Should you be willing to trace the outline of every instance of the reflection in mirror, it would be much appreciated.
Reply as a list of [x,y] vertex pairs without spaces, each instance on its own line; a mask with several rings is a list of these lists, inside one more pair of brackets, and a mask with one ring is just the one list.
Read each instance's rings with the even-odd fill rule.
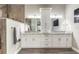
[[39,26],[41,26],[40,19],[38,18],[27,18],[25,22],[25,24],[26,24],[28,29],[27,30],[27,31],[34,32],[40,32],[41,31],[41,27]]
[[25,21],[25,31],[31,31],[31,19],[26,18]]
[[52,31],[56,31],[59,30],[59,19],[55,18],[50,19],[52,20]]
[[59,20],[57,19],[53,21],[53,26],[59,26]]
[[78,8],[74,10],[74,23],[79,23],[79,8]]
[[[25,27],[28,27],[24,29],[26,29],[26,31],[31,32],[41,32],[41,23],[40,18],[34,18],[36,19],[32,18],[27,18],[25,22]],[[54,31],[65,31],[66,24],[65,21],[61,21],[61,19],[55,18],[51,18],[52,23],[51,21],[52,25],[51,23],[52,26],[51,31],[52,29],[52,33]]]
[[[47,6],[43,5],[44,6],[40,5],[26,5],[25,10],[26,14],[25,12],[25,31],[32,32],[45,32],[43,31],[47,32],[45,31],[50,32],[58,31],[57,32],[59,31],[60,32],[65,32],[68,27],[69,29],[68,25],[69,27],[68,21],[66,24],[65,13],[64,15],[65,10],[64,12],[64,6],[62,7],[63,6],[59,6],[61,7],[57,6],[56,5],[57,9],[53,7],[55,6],[53,5],[49,6],[51,5]],[[41,11],[40,13],[40,9],[41,7]]]

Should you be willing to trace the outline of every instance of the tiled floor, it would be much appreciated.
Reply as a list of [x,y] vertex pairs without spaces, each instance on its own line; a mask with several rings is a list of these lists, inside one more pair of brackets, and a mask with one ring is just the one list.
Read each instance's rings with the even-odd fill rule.
[[27,49],[23,49],[17,54],[77,54],[77,52],[76,52],[71,49],[58,49],[48,48],[44,49],[46,48],[43,49],[43,48],[32,49],[34,48],[29,48]]

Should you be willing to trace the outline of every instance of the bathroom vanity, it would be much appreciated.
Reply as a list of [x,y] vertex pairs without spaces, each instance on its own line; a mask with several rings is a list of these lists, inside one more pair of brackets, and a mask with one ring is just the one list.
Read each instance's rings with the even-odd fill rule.
[[26,33],[22,36],[22,47],[25,48],[71,48],[72,46],[72,33],[61,33],[63,32],[59,33],[55,33],[57,32],[53,33],[37,33],[33,32],[35,33],[32,32],[28,33],[30,32]]

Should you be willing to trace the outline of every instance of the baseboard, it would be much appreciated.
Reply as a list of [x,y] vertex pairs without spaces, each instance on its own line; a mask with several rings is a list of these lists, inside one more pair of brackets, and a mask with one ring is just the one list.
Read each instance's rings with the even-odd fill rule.
[[72,48],[75,52],[79,53],[79,50],[73,47]]
[[48,50],[72,50],[72,48],[21,48],[25,50],[31,50],[29,49],[34,50],[41,50],[39,49]]
[[20,53],[18,52],[23,48],[20,48],[14,53],[16,54]]

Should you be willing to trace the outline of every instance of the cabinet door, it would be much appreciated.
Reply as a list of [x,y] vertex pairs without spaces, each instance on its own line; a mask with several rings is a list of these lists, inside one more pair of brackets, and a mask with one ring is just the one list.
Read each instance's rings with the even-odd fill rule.
[[70,35],[66,37],[66,46],[67,48],[71,48],[72,46],[72,35]]
[[22,47],[25,48],[40,48],[40,37],[41,39],[40,35],[25,35],[22,39]]
[[53,48],[59,48],[60,47],[58,38],[54,38],[53,41]]
[[31,47],[32,43],[31,45],[31,34],[29,38],[29,35],[24,35],[24,37],[22,39],[22,46],[23,48],[27,48]]
[[59,38],[59,47],[62,48],[66,48],[66,39],[67,38],[63,37],[63,34],[62,37]]
[[40,48],[40,35],[32,35],[31,42],[33,48]]
[[51,37],[51,47],[56,48],[66,48],[66,39],[61,35],[53,35],[53,37]]
[[25,48],[32,48],[33,46],[33,36],[31,35],[25,35],[23,39],[22,40],[22,47]]
[[28,48],[38,48],[40,45],[38,37],[38,35],[28,35],[28,37],[26,37],[26,42],[25,40],[26,44],[25,46]]
[[71,48],[72,43],[71,40],[72,39],[71,35],[59,35],[59,39],[58,37],[59,43],[59,48]]
[[54,48],[59,48],[59,40],[57,36],[55,35],[53,35],[53,45],[52,43],[53,47]]

